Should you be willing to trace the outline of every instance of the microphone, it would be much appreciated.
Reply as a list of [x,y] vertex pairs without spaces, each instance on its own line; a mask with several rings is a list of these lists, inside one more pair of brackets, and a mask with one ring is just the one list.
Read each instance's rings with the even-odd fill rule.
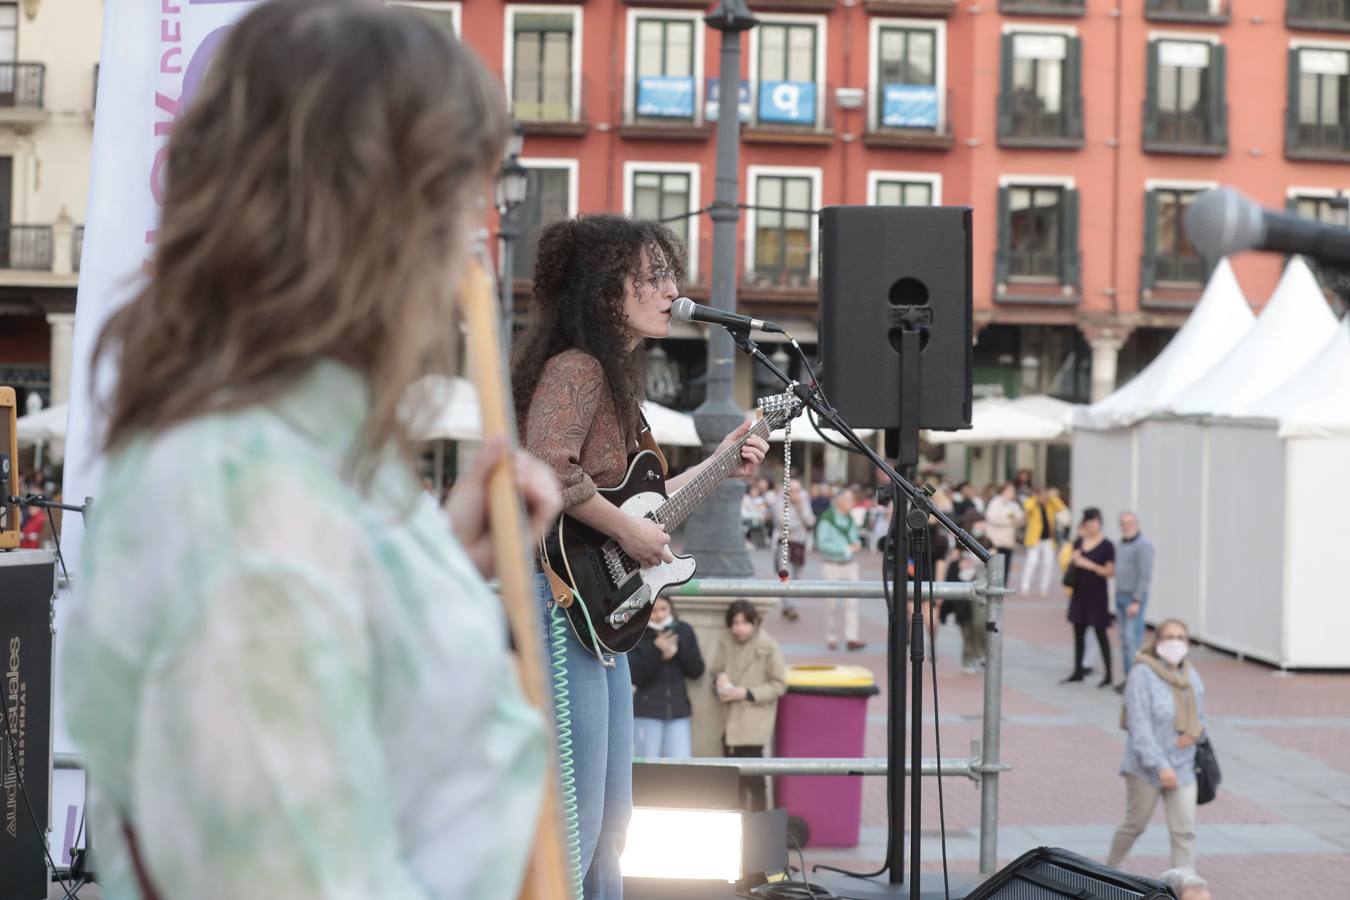
[[1297,216],[1269,211],[1230,187],[1205,192],[1194,201],[1185,217],[1185,230],[1193,245],[1211,260],[1249,249],[1308,256],[1321,262],[1345,266],[1350,264],[1350,229],[1325,224]]
[[735,330],[754,330],[770,333],[783,333],[783,329],[774,323],[724,311],[698,304],[684,296],[675,300],[671,309],[671,315],[674,322],[683,324],[695,321],[718,325]]

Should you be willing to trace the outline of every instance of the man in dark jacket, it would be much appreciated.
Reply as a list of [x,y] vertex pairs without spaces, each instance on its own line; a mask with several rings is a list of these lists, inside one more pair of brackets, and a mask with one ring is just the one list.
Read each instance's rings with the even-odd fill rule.
[[705,667],[694,631],[690,625],[675,618],[672,604],[667,598],[658,598],[653,605],[653,612],[647,628],[638,644],[628,655],[631,679],[636,689],[634,697],[634,756],[638,758],[683,758],[692,756],[690,724],[692,711],[685,680],[702,676]]

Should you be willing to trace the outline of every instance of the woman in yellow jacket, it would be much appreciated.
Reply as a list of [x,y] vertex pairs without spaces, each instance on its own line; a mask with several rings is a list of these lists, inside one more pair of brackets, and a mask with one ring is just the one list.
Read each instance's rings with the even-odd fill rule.
[[1029,593],[1032,581],[1038,570],[1041,574],[1040,594],[1048,593],[1055,572],[1056,516],[1067,508],[1057,493],[1049,493],[1045,487],[1041,487],[1023,503],[1026,523],[1024,541],[1026,555],[1022,573],[1020,591],[1024,594]]

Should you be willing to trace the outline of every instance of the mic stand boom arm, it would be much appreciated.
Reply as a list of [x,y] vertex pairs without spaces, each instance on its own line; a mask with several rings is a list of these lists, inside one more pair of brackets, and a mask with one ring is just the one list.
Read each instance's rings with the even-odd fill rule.
[[816,384],[804,385],[795,381],[772,362],[749,336],[748,330],[738,328],[726,327],[735,342],[747,355],[755,359],[779,379],[810,408],[823,418],[863,455],[886,474],[898,490],[907,495],[911,503],[935,518],[961,545],[985,564],[992,556],[988,550],[932,503],[929,493],[916,486],[898,472],[888,463],[851,428],[825,399]]

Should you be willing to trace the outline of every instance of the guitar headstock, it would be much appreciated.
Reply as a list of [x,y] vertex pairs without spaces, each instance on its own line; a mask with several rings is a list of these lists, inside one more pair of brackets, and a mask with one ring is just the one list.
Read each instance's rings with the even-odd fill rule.
[[799,413],[802,405],[801,400],[794,394],[790,392],[781,393],[758,399],[758,406],[762,416],[766,420],[771,431],[782,427]]

